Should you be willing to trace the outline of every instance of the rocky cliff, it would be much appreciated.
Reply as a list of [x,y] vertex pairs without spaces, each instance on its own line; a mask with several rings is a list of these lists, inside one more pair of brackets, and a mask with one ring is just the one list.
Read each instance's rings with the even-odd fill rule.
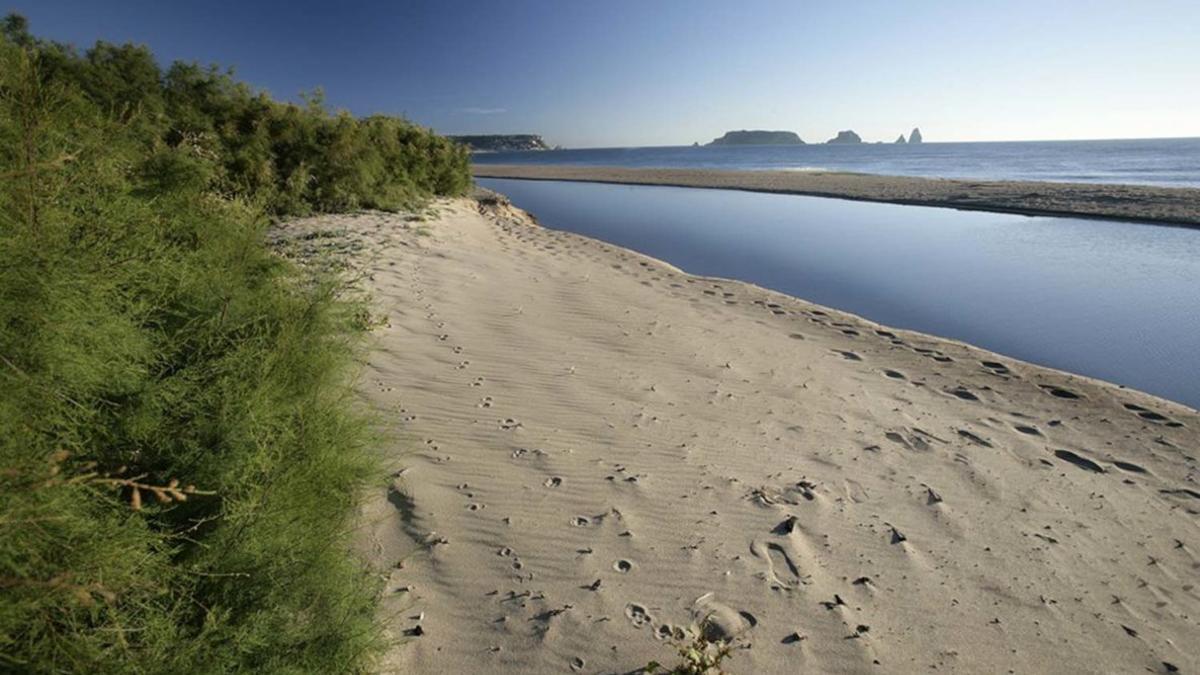
[[514,135],[471,135],[449,136],[451,140],[466,145],[474,152],[526,151],[531,150],[549,150],[550,146],[538,135],[528,134],[518,134]]
[[726,132],[722,137],[713,140],[707,145],[798,145],[805,143],[795,132],[787,131],[743,130]]
[[826,142],[830,144],[855,144],[862,143],[861,137],[851,130],[842,130],[844,131],[839,131],[836,137]]

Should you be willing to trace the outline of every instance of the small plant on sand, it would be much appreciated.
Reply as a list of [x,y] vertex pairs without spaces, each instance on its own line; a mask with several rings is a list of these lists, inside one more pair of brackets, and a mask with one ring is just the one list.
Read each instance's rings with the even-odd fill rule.
[[689,641],[671,642],[676,647],[680,661],[670,669],[655,661],[649,662],[641,672],[663,675],[728,675],[722,666],[724,660],[732,657],[735,641],[715,639],[709,639],[708,620],[707,618],[694,633]]

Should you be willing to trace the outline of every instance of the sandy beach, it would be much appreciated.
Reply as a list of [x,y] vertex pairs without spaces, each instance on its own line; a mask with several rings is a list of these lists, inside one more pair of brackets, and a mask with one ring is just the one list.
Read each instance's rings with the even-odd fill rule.
[[376,492],[361,515],[361,545],[386,581],[381,607],[393,642],[380,671],[414,673],[628,673],[651,662],[675,663],[674,640],[688,639],[703,620],[736,639],[729,673],[1076,672],[1193,672],[1200,667],[1200,605],[1196,411],[1116,386],[1007,359],[967,345],[897,330],[740,282],[693,277],[656,260],[580,236],[545,229],[505,201],[440,200],[425,221],[388,213],[321,217],[289,225],[296,234],[319,231],[346,239],[369,283],[384,324],[376,331],[359,390],[379,420],[393,480]]
[[791,194],[1023,214],[1114,219],[1200,227],[1200,189],[1088,183],[1066,183],[1031,181],[979,181],[829,172],[769,171],[747,171],[605,167],[558,165],[502,165],[474,164],[471,169],[476,177],[552,180],[728,189]]

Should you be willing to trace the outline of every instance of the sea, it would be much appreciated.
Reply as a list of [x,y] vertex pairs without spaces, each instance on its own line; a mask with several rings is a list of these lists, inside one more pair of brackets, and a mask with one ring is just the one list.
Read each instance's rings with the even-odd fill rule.
[[946,143],[829,145],[813,144],[790,146],[696,146],[604,148],[514,152],[482,153],[472,157],[477,164],[534,164],[664,168],[699,168],[737,170],[837,171],[890,175],[995,180],[1018,180],[1133,184],[1172,187],[1200,187],[1200,138],[1159,139]]

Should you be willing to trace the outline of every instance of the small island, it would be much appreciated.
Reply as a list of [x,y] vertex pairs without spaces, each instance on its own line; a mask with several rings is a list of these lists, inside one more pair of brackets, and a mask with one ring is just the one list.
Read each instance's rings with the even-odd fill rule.
[[727,131],[722,137],[715,139],[706,145],[712,146],[729,145],[803,145],[804,141],[794,132],[787,131],[749,130]]
[[827,144],[862,144],[862,138],[852,130],[842,130],[844,131],[839,131],[836,137],[827,141]]
[[520,134],[498,135],[470,135],[448,136],[449,139],[466,146],[473,152],[494,152],[517,151],[550,150],[551,148],[540,135],[530,134]]

